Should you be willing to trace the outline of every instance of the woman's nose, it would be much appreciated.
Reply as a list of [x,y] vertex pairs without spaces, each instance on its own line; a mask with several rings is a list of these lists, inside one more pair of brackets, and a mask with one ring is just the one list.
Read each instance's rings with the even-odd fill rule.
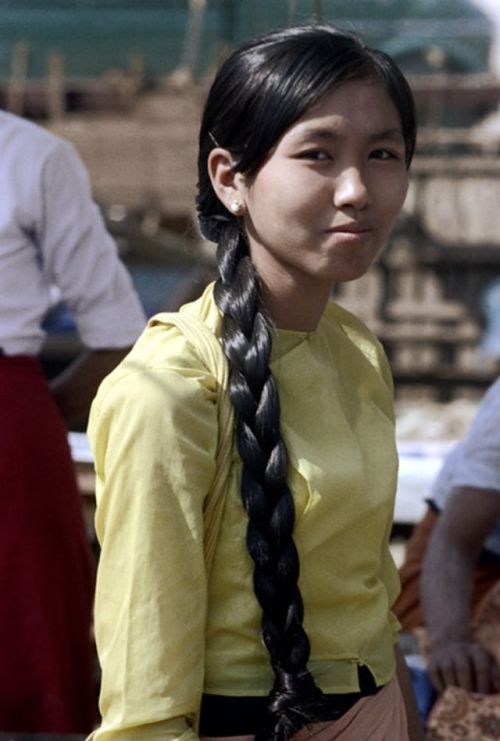
[[368,205],[370,198],[369,190],[362,172],[359,168],[354,166],[345,169],[337,176],[335,185],[334,198],[334,203],[337,208],[345,208],[350,206],[357,209],[362,209]]

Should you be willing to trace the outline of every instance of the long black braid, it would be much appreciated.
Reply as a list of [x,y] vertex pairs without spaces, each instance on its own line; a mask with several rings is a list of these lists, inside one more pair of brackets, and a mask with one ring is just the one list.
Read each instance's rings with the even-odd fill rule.
[[269,325],[259,306],[258,281],[245,240],[235,219],[223,228],[218,248],[219,277],[215,285],[215,301],[223,313],[223,346],[231,367],[229,393],[235,411],[237,447],[243,463],[241,490],[242,499],[248,518],[246,541],[248,550],[254,562],[254,590],[262,611],[262,633],[275,675],[275,682],[270,697],[268,726],[257,734],[258,738],[286,739],[313,717],[311,710],[322,696],[307,669],[310,651],[309,641],[303,627],[303,603],[298,586],[299,558],[292,535],[295,521],[294,501],[287,483],[288,456],[280,431],[280,408],[277,387],[269,368],[271,341]]
[[287,483],[288,455],[280,430],[280,407],[277,387],[269,368],[272,341],[270,328],[259,296],[259,278],[252,263],[242,221],[226,208],[214,192],[207,167],[209,151],[219,145],[229,151],[234,161],[234,171],[252,177],[286,129],[334,86],[351,79],[377,79],[387,90],[400,114],[408,166],[415,146],[415,117],[411,93],[404,77],[389,56],[367,48],[358,38],[328,26],[307,26],[274,32],[251,42],[231,55],[218,72],[208,97],[200,130],[197,207],[201,232],[217,244],[219,275],[213,296],[223,315],[222,340],[230,368],[229,395],[235,411],[236,441],[242,464],[241,496],[248,518],[246,545],[254,564],[254,591],[262,610],[262,635],[276,679],[269,695],[266,724],[257,732],[257,741],[284,741],[303,726],[322,717],[324,697],[307,668],[311,647],[303,626],[304,608],[298,585],[299,559],[293,536],[295,520],[294,500]]

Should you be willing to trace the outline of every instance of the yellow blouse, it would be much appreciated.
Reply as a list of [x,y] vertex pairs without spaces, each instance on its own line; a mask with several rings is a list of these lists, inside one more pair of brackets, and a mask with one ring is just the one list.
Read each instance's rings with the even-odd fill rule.
[[[97,534],[102,547],[96,592],[96,637],[102,669],[101,726],[91,737],[96,740],[193,739],[201,692],[226,695],[266,695],[273,684],[268,655],[260,639],[260,610],[252,588],[252,563],[245,546],[246,517],[240,498],[241,463],[235,450],[220,534],[209,580],[203,562],[203,502],[214,474],[217,429],[215,381],[192,346],[176,328],[163,326],[160,319],[150,324],[122,364],[103,383],[93,404],[89,434],[95,455],[97,478]],[[348,692],[358,690],[356,665],[367,664],[379,685],[388,682],[394,675],[393,641],[399,625],[389,610],[399,590],[398,576],[388,548],[397,475],[391,376],[380,344],[360,321],[330,301],[315,332],[274,331],[271,367],[279,388],[283,431],[290,458],[289,482],[296,506],[295,538],[301,561],[300,586],[305,606],[305,627],[311,642],[310,669],[324,692]],[[210,285],[200,300],[184,307],[218,334],[220,318]]]

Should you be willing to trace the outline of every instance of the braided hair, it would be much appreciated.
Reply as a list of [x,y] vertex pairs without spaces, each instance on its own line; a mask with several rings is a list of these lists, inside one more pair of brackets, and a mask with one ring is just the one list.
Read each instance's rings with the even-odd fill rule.
[[241,219],[225,208],[212,187],[207,165],[209,153],[217,145],[229,151],[234,163],[233,171],[252,176],[258,169],[282,134],[324,95],[341,83],[355,79],[375,79],[383,84],[400,114],[408,167],[415,148],[415,117],[412,97],[407,81],[388,55],[366,47],[359,38],[329,26],[317,25],[282,29],[253,40],[236,51],[223,63],[209,92],[200,129],[199,147],[197,207],[201,231],[208,239],[217,243],[218,276],[214,291],[215,302],[223,314],[222,341],[230,369],[229,394],[235,413],[236,444],[242,461],[241,498],[248,517],[246,544],[254,565],[253,580],[255,595],[262,610],[262,635],[275,676],[268,700],[266,721],[257,734],[258,741],[284,741],[309,722],[320,719],[325,700],[308,669],[310,646],[303,624],[304,610],[299,587],[299,558],[293,537],[295,514],[293,497],[288,485],[288,455],[280,428],[280,409],[278,389],[270,370],[271,340],[270,324],[260,298],[259,277],[253,264]]

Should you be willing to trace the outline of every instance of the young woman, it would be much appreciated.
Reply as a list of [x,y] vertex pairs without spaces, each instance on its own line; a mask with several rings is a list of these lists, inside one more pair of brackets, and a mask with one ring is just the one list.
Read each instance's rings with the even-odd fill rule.
[[[246,44],[224,63],[209,93],[201,126],[197,206],[202,232],[218,245],[219,279],[179,314],[198,328],[196,336],[170,315],[156,317],[125,362],[106,380],[94,404],[91,431],[98,477],[97,527],[102,549],[97,591],[96,634],[103,671],[101,702],[103,722],[93,739],[183,739],[240,736],[261,739],[306,738],[311,732],[325,739],[405,741],[408,723],[396,675],[395,646],[398,624],[390,612],[399,584],[388,546],[397,471],[390,371],[379,343],[361,322],[329,300],[333,284],[362,277],[384,245],[405,198],[415,139],[414,108],[407,83],[391,59],[332,27],[314,26],[280,30]],[[220,412],[228,396],[234,416],[234,447],[227,461],[220,456],[226,429]],[[207,525],[216,477],[224,479],[221,517]],[[229,375],[227,393],[217,369],[217,350],[222,346]],[[202,541],[215,537],[215,552],[209,562]],[[209,329],[213,355],[202,349]],[[410,737],[421,737],[416,725]]]

